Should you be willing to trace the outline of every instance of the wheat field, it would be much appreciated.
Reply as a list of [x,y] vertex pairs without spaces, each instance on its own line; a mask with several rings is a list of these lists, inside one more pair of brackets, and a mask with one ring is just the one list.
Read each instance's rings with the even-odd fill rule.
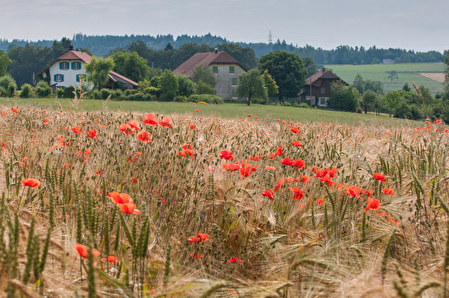
[[106,108],[95,111],[78,111],[76,105],[70,110],[45,111],[34,106],[0,107],[1,171],[0,236],[0,292],[5,297],[446,297],[446,271],[449,265],[448,242],[448,131],[442,122],[419,123],[419,127],[387,127],[359,122],[353,125],[324,122],[291,122],[287,119],[257,119],[258,115],[243,115],[238,119],[203,116],[201,110],[192,110],[190,114],[168,114],[111,112]]

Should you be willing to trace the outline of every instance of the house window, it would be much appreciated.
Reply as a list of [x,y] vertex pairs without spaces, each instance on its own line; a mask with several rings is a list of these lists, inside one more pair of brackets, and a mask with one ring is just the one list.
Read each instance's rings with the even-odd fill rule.
[[69,68],[69,62],[60,62],[60,69],[63,70],[68,70]]
[[238,81],[238,79],[236,78],[232,78],[232,85],[237,85]]
[[80,82],[81,78],[83,81],[86,81],[86,76],[82,74],[78,74],[77,76],[76,74],[76,82]]
[[229,66],[229,73],[235,73],[235,69],[234,66]]
[[213,73],[218,73],[218,66],[213,66]]
[[236,91],[234,88],[232,91],[232,95],[233,97],[237,97]]
[[323,105],[327,105],[326,100],[326,98],[322,97],[323,98],[319,98],[320,105],[325,106]]
[[322,90],[320,90],[321,94],[325,94],[325,87],[321,87],[320,89]]
[[70,67],[74,70],[78,70],[81,69],[81,62],[72,62],[71,65],[73,67]]
[[64,80],[64,75],[60,74],[55,74],[54,77],[54,81],[57,82],[63,82]]

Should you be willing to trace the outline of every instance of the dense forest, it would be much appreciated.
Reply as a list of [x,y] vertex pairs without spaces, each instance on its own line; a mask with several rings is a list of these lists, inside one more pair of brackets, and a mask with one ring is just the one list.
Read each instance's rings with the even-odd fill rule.
[[[278,40],[274,43],[250,43],[240,42],[236,43],[229,41],[225,38],[208,34],[201,36],[197,36],[181,35],[176,38],[172,35],[159,35],[155,36],[145,35],[137,35],[113,36],[109,35],[101,36],[89,36],[79,33],[73,35],[72,41],[75,48],[86,48],[93,54],[97,56],[106,56],[112,51],[117,48],[123,48],[133,42],[141,41],[149,48],[153,50],[163,50],[169,43],[175,50],[185,44],[194,43],[200,45],[204,44],[214,48],[217,44],[231,43],[238,44],[243,48],[247,47],[253,49],[258,58],[272,51],[279,50],[296,53],[301,57],[310,56],[318,65],[329,64],[365,64],[380,63],[384,59],[391,59],[398,63],[429,62],[438,62],[442,61],[443,54],[437,51],[421,52],[416,52],[412,50],[398,49],[391,48],[387,49],[379,49],[375,45],[367,49],[363,46],[359,47],[352,47],[345,45],[338,46],[336,49],[328,50],[307,45],[303,47],[299,47],[292,44],[287,44],[285,40],[282,41]],[[8,51],[11,47],[20,46],[24,46],[28,44],[35,44],[44,47],[51,47],[54,41],[44,40],[40,41],[14,40],[10,41],[0,39],[0,50]]]

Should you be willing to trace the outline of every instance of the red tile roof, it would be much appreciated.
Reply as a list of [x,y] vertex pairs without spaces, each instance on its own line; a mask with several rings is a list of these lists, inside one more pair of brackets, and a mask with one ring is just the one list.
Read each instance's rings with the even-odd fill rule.
[[204,67],[213,64],[236,64],[246,71],[246,69],[235,59],[230,56],[226,53],[222,51],[215,53],[216,52],[199,53],[194,55],[175,69],[173,72],[175,74],[181,73],[189,77],[193,77],[193,70],[196,65],[200,64]]
[[89,54],[83,52],[70,50],[70,51],[61,56],[54,61],[38,74],[39,75],[43,74],[46,70],[59,61],[68,60],[80,60],[86,64],[90,62],[92,58]]

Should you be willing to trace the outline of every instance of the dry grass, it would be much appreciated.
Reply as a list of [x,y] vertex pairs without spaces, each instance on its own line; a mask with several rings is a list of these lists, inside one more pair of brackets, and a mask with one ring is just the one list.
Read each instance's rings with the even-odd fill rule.
[[[0,291],[11,296],[50,297],[92,296],[94,290],[98,296],[179,297],[369,297],[415,297],[443,297],[445,278],[446,229],[447,215],[439,202],[447,202],[448,135],[440,125],[433,125],[433,130],[417,131],[406,127],[392,128],[361,124],[354,126],[301,123],[299,135],[293,134],[288,123],[248,118],[244,120],[172,114],[173,128],[142,125],[143,115],[137,113],[85,112],[47,112],[22,106],[15,116],[9,108],[0,108],[5,114],[0,120],[2,146],[1,183],[4,196],[2,205],[0,255]],[[239,172],[222,171],[221,150],[233,151],[234,161],[246,159],[258,169],[247,177],[242,177]],[[113,191],[130,194],[141,215],[126,214],[120,219],[120,209],[105,195]],[[41,259],[51,221],[56,224],[51,231],[44,271],[37,278],[32,274],[27,283],[23,282],[28,260]],[[380,213],[372,210],[365,212],[367,196],[352,197],[337,184],[374,190],[373,196],[381,201]],[[152,142],[144,145],[134,135],[120,134],[119,125],[137,119],[141,128],[153,134]],[[90,243],[101,252],[95,264],[79,257],[74,247],[77,242]],[[303,174],[310,176],[310,183],[286,182],[274,195],[274,202],[261,195],[263,191],[273,189],[280,177],[295,178]],[[333,187],[320,181],[308,167],[337,168]],[[299,169],[280,163],[286,157],[305,160],[306,167]],[[194,158],[177,156],[183,144],[191,144],[195,153]],[[293,200],[289,186],[306,190],[304,201]],[[36,189],[20,185],[23,178],[37,178],[42,184]],[[31,229],[37,237],[39,252],[27,247]],[[188,238],[206,232],[210,237],[202,243],[189,243]],[[108,258],[107,251],[118,258],[119,264],[107,264],[99,258]],[[58,143],[58,135],[70,142],[70,146],[48,149]],[[375,171],[387,175],[385,184],[372,178]],[[97,131],[96,138],[90,139],[86,132],[94,127]],[[284,156],[269,157],[280,145]],[[395,193],[387,196],[381,190],[388,185]],[[387,241],[396,229],[390,249],[386,254]],[[75,125],[84,131],[78,135],[70,131]],[[227,263],[231,257],[237,257],[242,263]],[[300,140],[301,148],[291,146],[294,140]],[[276,167],[276,171],[264,171],[267,165]],[[419,289],[427,285],[433,286],[420,293]],[[316,203],[317,197],[325,201],[321,206]],[[19,215],[18,226],[14,222],[14,214]],[[191,257],[191,253],[203,255],[197,259]],[[35,220],[34,229],[29,225],[33,216]],[[260,156],[257,161],[248,160],[255,155]],[[387,276],[382,286],[382,270]],[[11,270],[16,261],[19,270]]]

